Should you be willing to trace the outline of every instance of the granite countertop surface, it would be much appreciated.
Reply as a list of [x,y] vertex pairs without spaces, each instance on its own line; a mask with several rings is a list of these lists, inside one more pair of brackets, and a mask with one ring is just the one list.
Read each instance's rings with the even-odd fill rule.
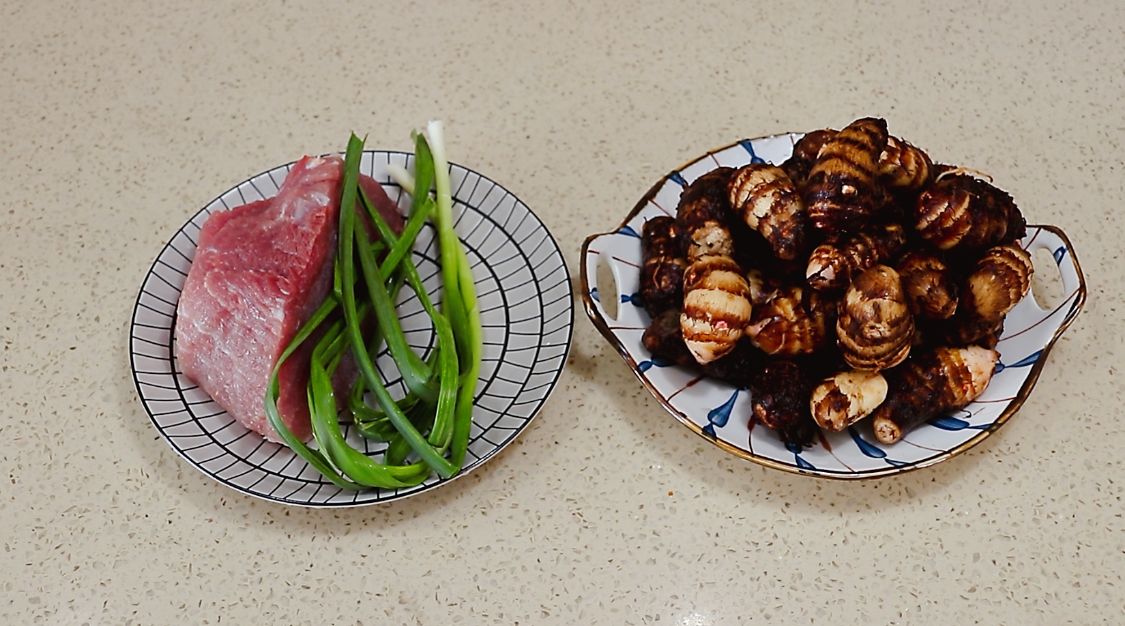
[[[325,623],[356,624],[1008,624],[1120,624],[1125,617],[1124,423],[1122,234],[1125,230],[1125,3],[928,3],[418,2],[414,3],[156,2],[0,2],[0,348],[0,570],[0,622],[11,624]],[[455,486],[384,506],[342,510],[295,509],[246,497],[202,476],[161,442],[136,397],[128,362],[128,323],[140,283],[156,253],[187,217],[233,183],[302,154],[341,149],[350,129],[367,133],[372,146],[409,150],[408,131],[430,118],[444,118],[454,159],[486,173],[519,195],[549,226],[574,274],[583,237],[615,225],[653,181],[688,158],[739,138],[843,124],[868,113],[885,116],[893,130],[945,160],[984,169],[1016,198],[1031,222],[1061,225],[1074,242],[1090,288],[1085,310],[1051,353],[1038,385],[1020,413],[995,436],[950,462],[890,479],[843,483],[791,475],[742,461],[700,440],[663,412],[577,308],[572,353],[558,388],[530,428],[505,452]]]

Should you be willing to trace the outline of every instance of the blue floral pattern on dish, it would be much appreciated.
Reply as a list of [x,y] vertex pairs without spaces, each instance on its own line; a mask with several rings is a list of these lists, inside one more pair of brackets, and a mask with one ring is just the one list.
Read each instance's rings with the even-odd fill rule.
[[1001,361],[997,363],[994,371],[994,375],[1010,368],[1015,368],[1026,367],[1037,362],[1042,354],[1042,349],[1041,349],[1013,363],[1009,364],[1005,364]]
[[760,164],[765,163],[765,160],[759,157],[756,153],[753,140],[741,140],[739,144],[748,154],[750,158],[749,163],[754,164]]
[[708,423],[703,428],[703,432],[711,437],[716,437],[715,428],[725,427],[728,422],[741,390],[736,389],[724,403],[710,410],[707,414]]
[[620,294],[620,303],[629,303],[639,307],[643,308],[644,304],[643,300],[640,293],[634,293],[630,294]]
[[1061,264],[1064,257],[1065,257],[1067,250],[1065,246],[1060,246],[1051,254],[1054,258],[1057,265]]
[[991,424],[974,425],[965,420],[947,415],[928,420],[928,424],[940,429],[950,431],[958,431],[966,429],[971,429],[984,430],[991,426]]

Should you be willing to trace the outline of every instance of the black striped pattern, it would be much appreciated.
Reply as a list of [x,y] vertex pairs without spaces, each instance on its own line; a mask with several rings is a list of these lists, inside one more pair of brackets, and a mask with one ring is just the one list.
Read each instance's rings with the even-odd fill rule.
[[[484,355],[464,476],[516,438],[542,406],[562,372],[571,341],[573,312],[568,272],[557,244],[539,219],[518,198],[487,177],[458,165],[451,166],[457,228],[473,269],[484,331]],[[371,504],[413,495],[445,483],[435,477],[418,487],[400,490],[343,491],[331,484],[284,446],[271,443],[237,423],[179,371],[174,356],[173,328],[179,294],[194,254],[200,228],[209,214],[276,194],[292,163],[259,174],[223,193],[192,217],[169,241],[150,268],[137,299],[131,329],[131,362],[138,393],[156,428],[174,450],[207,475],[232,488],[257,497],[290,504],[327,507]],[[426,355],[434,345],[434,332],[416,297],[405,288],[398,306],[409,343],[419,352]],[[413,257],[435,302],[441,299],[435,231],[429,226],[420,233]],[[409,200],[385,173],[391,161],[409,168],[413,157],[403,152],[370,151],[365,153],[361,169],[382,183],[404,206]],[[393,392],[403,396],[406,388],[385,348],[375,363]],[[343,425],[350,443],[370,455],[381,454],[385,445],[368,442]]]

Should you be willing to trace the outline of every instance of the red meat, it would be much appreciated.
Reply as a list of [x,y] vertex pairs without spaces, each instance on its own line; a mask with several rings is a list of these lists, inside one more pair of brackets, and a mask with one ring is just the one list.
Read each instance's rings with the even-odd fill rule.
[[[202,228],[195,256],[179,300],[176,327],[176,354],[180,369],[242,425],[277,441],[265,415],[263,401],[272,367],[298,329],[329,293],[335,254],[342,167],[339,156],[305,157],[293,166],[276,197],[213,214]],[[302,440],[311,436],[306,394],[310,348],[308,342],[280,369],[279,411],[288,428]],[[363,177],[364,189],[396,230],[401,228],[401,218],[377,182]]]

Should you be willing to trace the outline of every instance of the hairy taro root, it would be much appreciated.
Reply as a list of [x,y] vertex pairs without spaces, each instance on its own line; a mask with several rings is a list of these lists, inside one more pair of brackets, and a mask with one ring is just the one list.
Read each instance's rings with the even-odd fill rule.
[[932,319],[949,319],[955,312],[958,305],[957,287],[946,264],[935,255],[918,252],[911,252],[900,261],[897,268],[912,313],[917,317]]
[[958,309],[957,313],[943,326],[934,333],[936,339],[954,347],[965,347],[976,345],[993,348],[997,345],[1004,328],[1004,320],[992,321],[983,319],[970,312],[968,308],[962,305]]
[[809,412],[809,398],[812,386],[811,380],[797,363],[787,360],[772,360],[765,363],[752,377],[750,386],[752,415],[765,426],[777,432],[784,442],[803,446],[811,442],[818,429]]
[[812,353],[824,346],[829,328],[828,311],[823,297],[815,293],[807,294],[799,287],[790,287],[778,291],[762,305],[754,307],[746,332],[755,346],[767,354],[792,356]]
[[794,144],[793,151],[790,157],[779,166],[784,170],[793,182],[800,186],[804,184],[821,149],[827,141],[839,131],[832,129],[821,129],[807,133]]
[[810,399],[810,411],[815,422],[822,428],[836,432],[842,431],[870,414],[885,400],[888,389],[888,383],[882,375],[876,372],[845,371],[828,378],[823,381],[813,389]]
[[747,387],[751,384],[753,375],[764,365],[766,357],[763,353],[752,345],[748,338],[743,337],[729,353],[720,359],[699,367],[706,376],[720,380],[739,387]]
[[642,336],[642,343],[652,356],[674,364],[683,366],[693,364],[695,360],[689,351],[684,341],[680,325],[680,309],[666,309],[654,317]]
[[948,344],[958,346],[979,345],[994,347],[1002,334],[1004,318],[1029,291],[1033,267],[1030,256],[1018,246],[1009,244],[991,248],[978,260],[973,270],[966,280],[956,313],[942,330],[942,334]]
[[918,196],[914,212],[914,226],[921,237],[941,250],[982,248],[1015,241],[1023,237],[1026,231],[1024,218],[1010,195],[982,180],[963,174],[946,172],[939,175],[938,179]]
[[895,270],[885,265],[876,265],[857,276],[847,290],[841,303],[836,328],[839,346],[847,363],[856,370],[875,371],[892,368],[902,362],[910,352],[914,336],[915,326],[905,299],[900,278]]
[[726,223],[729,213],[727,194],[728,181],[734,170],[726,167],[721,167],[702,175],[683,190],[678,204],[676,221],[680,229],[684,255],[689,262],[708,255],[732,256],[734,240]]
[[795,184],[781,168],[766,164],[751,164],[739,168],[730,179],[728,191],[731,209],[750,227],[762,235],[778,258],[785,260],[795,259],[805,250],[807,219],[803,202]]
[[977,262],[974,270],[967,280],[966,305],[975,316],[985,321],[994,322],[1001,320],[1028,293],[1034,268],[1029,254],[1018,246],[1009,244],[990,248]]
[[734,247],[732,258],[742,267],[746,270],[758,270],[772,281],[783,280],[793,272],[789,267],[796,261],[784,261],[775,256],[771,246],[759,232],[751,228],[738,219],[732,219],[730,224]]
[[749,289],[748,297],[753,307],[765,304],[777,294],[779,287],[772,281],[766,278],[763,272],[757,269],[752,269],[747,272],[746,276]]
[[680,308],[683,297],[683,275],[688,263],[680,256],[679,230],[674,219],[668,216],[657,216],[644,223],[641,241],[642,245],[642,265],[640,277],[640,292],[646,309],[652,317],[669,308]]
[[743,335],[743,330],[750,318],[751,305],[748,299],[749,287],[740,267],[729,257],[718,255],[700,257],[688,267],[684,277],[684,306],[679,320],[684,341],[695,360],[701,364],[707,364],[729,353]]
[[879,157],[878,165],[879,177],[886,186],[897,191],[918,191],[928,184],[933,174],[933,163],[924,151],[903,140],[893,136],[888,136],[886,145]]
[[806,269],[806,279],[810,286],[818,290],[838,289],[849,284],[853,276],[872,266],[895,256],[907,244],[903,228],[897,224],[887,224],[868,232],[859,233],[849,237],[839,244],[825,243],[816,247],[811,254]]
[[884,119],[863,118],[853,122],[829,139],[820,150],[809,174],[804,190],[805,203],[811,224],[820,231],[833,232],[839,229],[857,231],[867,224],[872,215],[883,202],[876,178],[879,158],[887,143],[887,128]]
[[889,388],[887,399],[875,412],[872,423],[876,439],[885,445],[899,441],[906,432],[927,420],[949,411],[963,407],[978,397],[988,385],[999,357],[996,351],[978,346],[963,348],[942,347],[915,355],[900,367],[887,373]]

